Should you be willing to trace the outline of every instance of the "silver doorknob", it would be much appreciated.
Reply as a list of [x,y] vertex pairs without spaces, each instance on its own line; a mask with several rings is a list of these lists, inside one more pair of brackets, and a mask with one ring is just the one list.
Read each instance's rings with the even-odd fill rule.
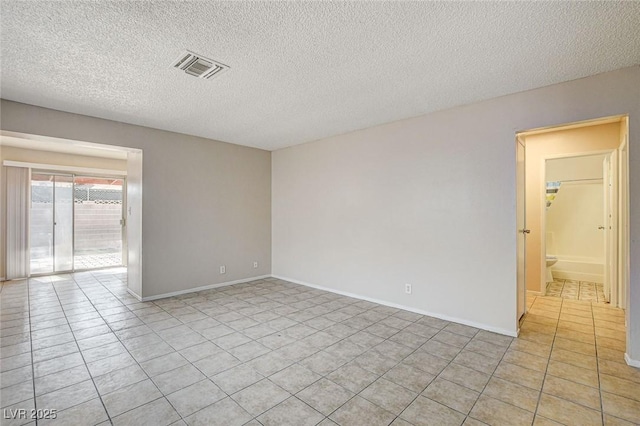
[[529,234],[531,232],[530,229],[523,229],[519,231],[524,234]]

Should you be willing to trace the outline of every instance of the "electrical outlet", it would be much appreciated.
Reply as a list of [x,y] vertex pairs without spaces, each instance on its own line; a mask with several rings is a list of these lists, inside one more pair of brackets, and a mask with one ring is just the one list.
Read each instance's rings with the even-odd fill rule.
[[410,284],[405,284],[405,293],[407,294],[411,294],[412,292],[412,285]]
[[255,261],[253,263],[253,268],[258,268],[258,263],[259,262]]
[[226,268],[223,264],[221,267],[220,265],[220,274],[225,274],[226,272]]

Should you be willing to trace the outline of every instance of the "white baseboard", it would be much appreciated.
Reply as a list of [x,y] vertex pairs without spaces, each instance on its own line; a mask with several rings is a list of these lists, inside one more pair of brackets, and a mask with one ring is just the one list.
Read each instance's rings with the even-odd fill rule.
[[5,278],[6,277],[0,277],[0,282],[6,281]]
[[142,302],[143,301],[141,296],[136,293],[132,290],[128,288],[127,287],[127,292],[138,300]]
[[317,289],[375,303],[382,305],[404,310],[453,322],[512,337],[517,337],[517,332],[491,326],[459,318],[426,311],[382,300],[347,292],[342,291],[309,283],[291,278],[275,275],[271,275],[275,278]]
[[625,353],[625,357],[624,355],[625,360],[628,365],[633,367],[640,368],[640,360],[637,360],[631,359],[627,353]]
[[547,293],[544,291],[535,291],[527,290],[526,293],[527,296],[543,296]]
[[[238,280],[220,283],[198,287],[157,295],[145,297],[141,297],[141,301],[146,302],[180,295],[212,289],[236,284],[244,283],[252,281],[271,277],[271,275],[262,275]],[[136,296],[133,292],[132,294]]]

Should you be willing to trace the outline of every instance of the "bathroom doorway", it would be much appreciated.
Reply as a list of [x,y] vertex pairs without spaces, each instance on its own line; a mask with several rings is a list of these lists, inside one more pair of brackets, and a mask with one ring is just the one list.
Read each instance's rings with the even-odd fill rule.
[[617,195],[612,189],[611,176],[615,163],[610,160],[613,152],[579,156],[555,155],[545,160],[545,181],[544,238],[546,266],[545,274],[545,295],[601,303],[607,303],[611,300],[610,281],[615,278],[605,273],[607,266],[616,263],[617,250],[608,242],[618,223],[610,219],[615,215],[612,210],[613,200]]
[[[565,204],[566,197],[577,191],[597,192],[598,184],[604,201],[600,203],[602,213],[592,235],[592,241],[598,241],[598,246],[603,252],[614,253],[616,256],[603,256],[599,271],[585,271],[581,281],[595,284],[591,286],[584,284],[583,296],[594,295],[610,302],[611,306],[626,308],[628,287],[628,116],[616,116],[599,119],[525,131],[516,133],[517,168],[517,257],[517,321],[527,311],[535,297],[543,296],[547,297],[559,291],[556,285],[547,295],[547,254],[558,256],[557,266],[550,269],[559,271],[558,279],[572,279],[563,276],[561,267],[571,260],[552,250],[558,250],[558,232],[564,231],[552,230],[547,252],[547,182],[568,181],[560,184],[560,189],[551,187],[550,193],[561,194],[558,203]],[[548,180],[546,176],[548,165],[551,170],[568,171],[571,165],[553,161],[569,158],[587,160],[599,165],[600,175],[585,184],[569,183],[568,180],[578,180],[580,176],[573,179],[565,176]],[[601,275],[601,293],[594,276]],[[580,290],[579,286],[573,293],[579,298]],[[609,213],[605,218],[604,207],[606,203]],[[557,205],[552,204],[551,209],[560,210]],[[591,218],[596,217],[597,212],[591,212]]]

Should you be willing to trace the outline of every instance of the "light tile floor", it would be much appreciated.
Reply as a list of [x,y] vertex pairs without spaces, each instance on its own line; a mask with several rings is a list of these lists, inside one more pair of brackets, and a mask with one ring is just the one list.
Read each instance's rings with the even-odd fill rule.
[[94,253],[76,254],[74,257],[74,266],[75,270],[92,269],[113,267],[122,266],[122,255],[121,250],[117,252]]
[[605,296],[603,289],[603,284],[599,283],[579,281],[563,279],[556,279],[552,282],[547,283],[546,296],[577,300],[606,303]]
[[[5,418],[18,409],[57,410],[57,420],[40,420],[37,424],[88,425],[99,424],[152,425],[175,424],[206,425],[373,425],[582,424],[640,424],[640,371],[623,363],[624,339],[623,312],[601,304],[545,297],[532,298],[518,339],[273,279],[262,280],[140,304],[126,292],[124,269],[45,277],[3,284],[0,293],[1,319],[1,404]],[[25,424],[31,420],[2,419],[2,425]]]
[[[122,256],[121,252],[100,252],[96,251],[92,253],[88,252],[75,255],[73,261],[73,268],[78,271],[83,270],[105,268],[112,268],[122,266]],[[43,254],[38,257],[31,257],[30,269],[32,274],[46,274],[54,270],[53,257],[47,254]]]

